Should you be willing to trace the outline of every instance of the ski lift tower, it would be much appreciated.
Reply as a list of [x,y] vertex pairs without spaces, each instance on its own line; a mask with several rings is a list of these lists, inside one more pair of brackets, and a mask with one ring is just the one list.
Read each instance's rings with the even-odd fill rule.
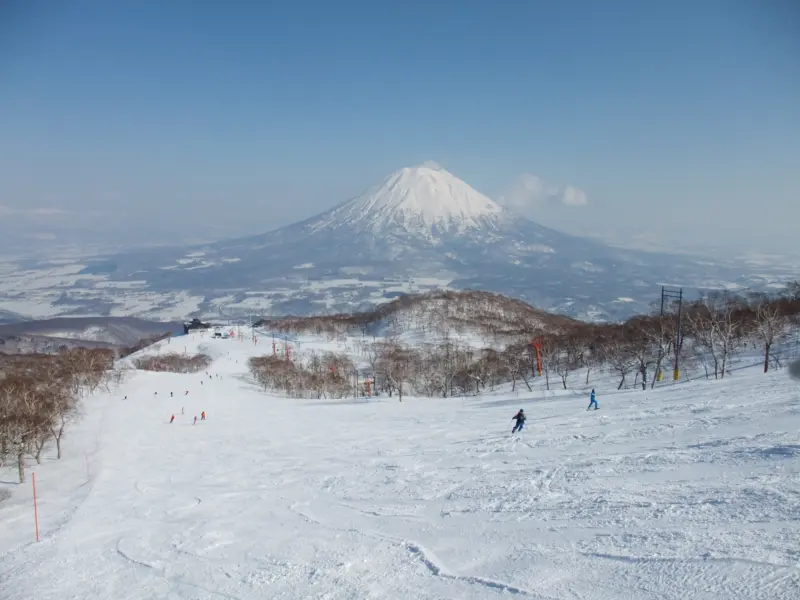
[[[682,288],[670,290],[662,286],[661,295],[661,309],[660,313],[663,318],[665,310],[665,303],[670,299],[678,304],[677,317],[676,336],[674,348],[674,362],[673,381],[679,381],[680,373],[679,359],[683,341],[681,327],[682,319],[683,297],[683,292]],[[660,372],[657,375],[660,381],[661,376]]]

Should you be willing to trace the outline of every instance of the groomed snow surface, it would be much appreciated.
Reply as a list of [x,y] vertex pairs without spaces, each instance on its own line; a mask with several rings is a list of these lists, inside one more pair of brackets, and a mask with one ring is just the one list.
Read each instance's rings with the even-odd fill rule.
[[[312,598],[483,599],[509,597],[552,599],[800,599],[800,386],[783,372],[741,371],[723,382],[701,381],[644,392],[615,393],[611,384],[598,387],[600,410],[588,412],[584,394],[510,393],[450,399],[293,400],[268,396],[247,382],[247,356],[267,350],[242,341],[174,338],[171,350],[206,348],[216,357],[208,376],[134,372],[118,390],[86,399],[84,416],[68,433],[61,462],[47,457],[36,471],[41,542],[35,544],[31,484],[14,485],[15,469],[0,469],[0,518],[0,596],[3,600],[56,599],[245,599]],[[510,417],[522,406],[529,416],[525,431],[512,438]],[[191,425],[204,409],[209,420]]]

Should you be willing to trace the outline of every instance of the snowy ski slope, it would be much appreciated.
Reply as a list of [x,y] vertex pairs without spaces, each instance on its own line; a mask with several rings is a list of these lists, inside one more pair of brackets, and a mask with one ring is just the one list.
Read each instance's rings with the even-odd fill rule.
[[[13,469],[0,469],[0,517],[0,596],[3,600],[54,599],[288,599],[313,598],[484,599],[510,597],[544,599],[798,599],[800,592],[800,386],[781,372],[741,371],[723,382],[701,381],[643,392],[598,388],[600,411],[587,412],[584,394],[505,393],[457,399],[292,400],[267,396],[248,383],[246,361],[251,354],[269,351],[266,345],[191,336],[173,339],[170,350],[206,350],[216,358],[207,376],[135,372],[118,390],[86,399],[84,418],[69,431],[62,460],[45,459],[36,471],[41,542],[34,543],[31,485],[15,486]],[[530,417],[522,435],[510,437],[511,417],[522,406]],[[203,409],[208,421],[191,424]]]

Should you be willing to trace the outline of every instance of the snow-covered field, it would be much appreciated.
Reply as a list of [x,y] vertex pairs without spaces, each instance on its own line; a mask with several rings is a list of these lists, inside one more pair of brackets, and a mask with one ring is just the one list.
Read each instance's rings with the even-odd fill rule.
[[[114,393],[87,398],[84,417],[68,433],[61,462],[47,457],[36,471],[41,542],[35,543],[31,484],[15,486],[13,468],[0,471],[0,520],[0,596],[4,600],[84,599],[427,598],[656,599],[800,599],[800,386],[781,371],[764,375],[756,369],[742,370],[723,382],[701,381],[634,393],[598,388],[600,411],[587,412],[584,394],[523,392],[448,399],[292,400],[267,396],[248,383],[246,358],[271,349],[246,342],[189,336],[172,340],[170,350],[205,348],[215,357],[209,376],[135,372]],[[522,406],[530,417],[522,435],[510,436],[510,417]],[[191,425],[203,409],[209,420]]]

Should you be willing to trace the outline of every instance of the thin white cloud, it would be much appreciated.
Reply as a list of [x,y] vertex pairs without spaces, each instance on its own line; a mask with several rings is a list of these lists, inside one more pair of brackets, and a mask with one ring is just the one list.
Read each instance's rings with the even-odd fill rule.
[[55,208],[49,207],[44,207],[38,208],[31,209],[26,213],[35,216],[55,216],[67,214],[67,211]]
[[7,205],[0,205],[0,217],[5,216],[40,217],[44,217],[59,216],[67,214],[67,211],[52,207],[41,207],[25,209],[12,207]]
[[566,186],[561,193],[561,201],[564,205],[571,206],[583,206],[587,205],[588,201],[586,193],[582,190],[572,186]]
[[432,170],[442,170],[442,166],[438,163],[432,160],[427,160],[421,165],[424,167],[428,168]]
[[531,208],[545,204],[551,204],[575,207],[588,205],[588,198],[586,192],[572,185],[561,187],[550,184],[533,174],[525,173],[517,177],[507,193],[499,197],[498,201],[509,208],[520,211],[524,211]]

